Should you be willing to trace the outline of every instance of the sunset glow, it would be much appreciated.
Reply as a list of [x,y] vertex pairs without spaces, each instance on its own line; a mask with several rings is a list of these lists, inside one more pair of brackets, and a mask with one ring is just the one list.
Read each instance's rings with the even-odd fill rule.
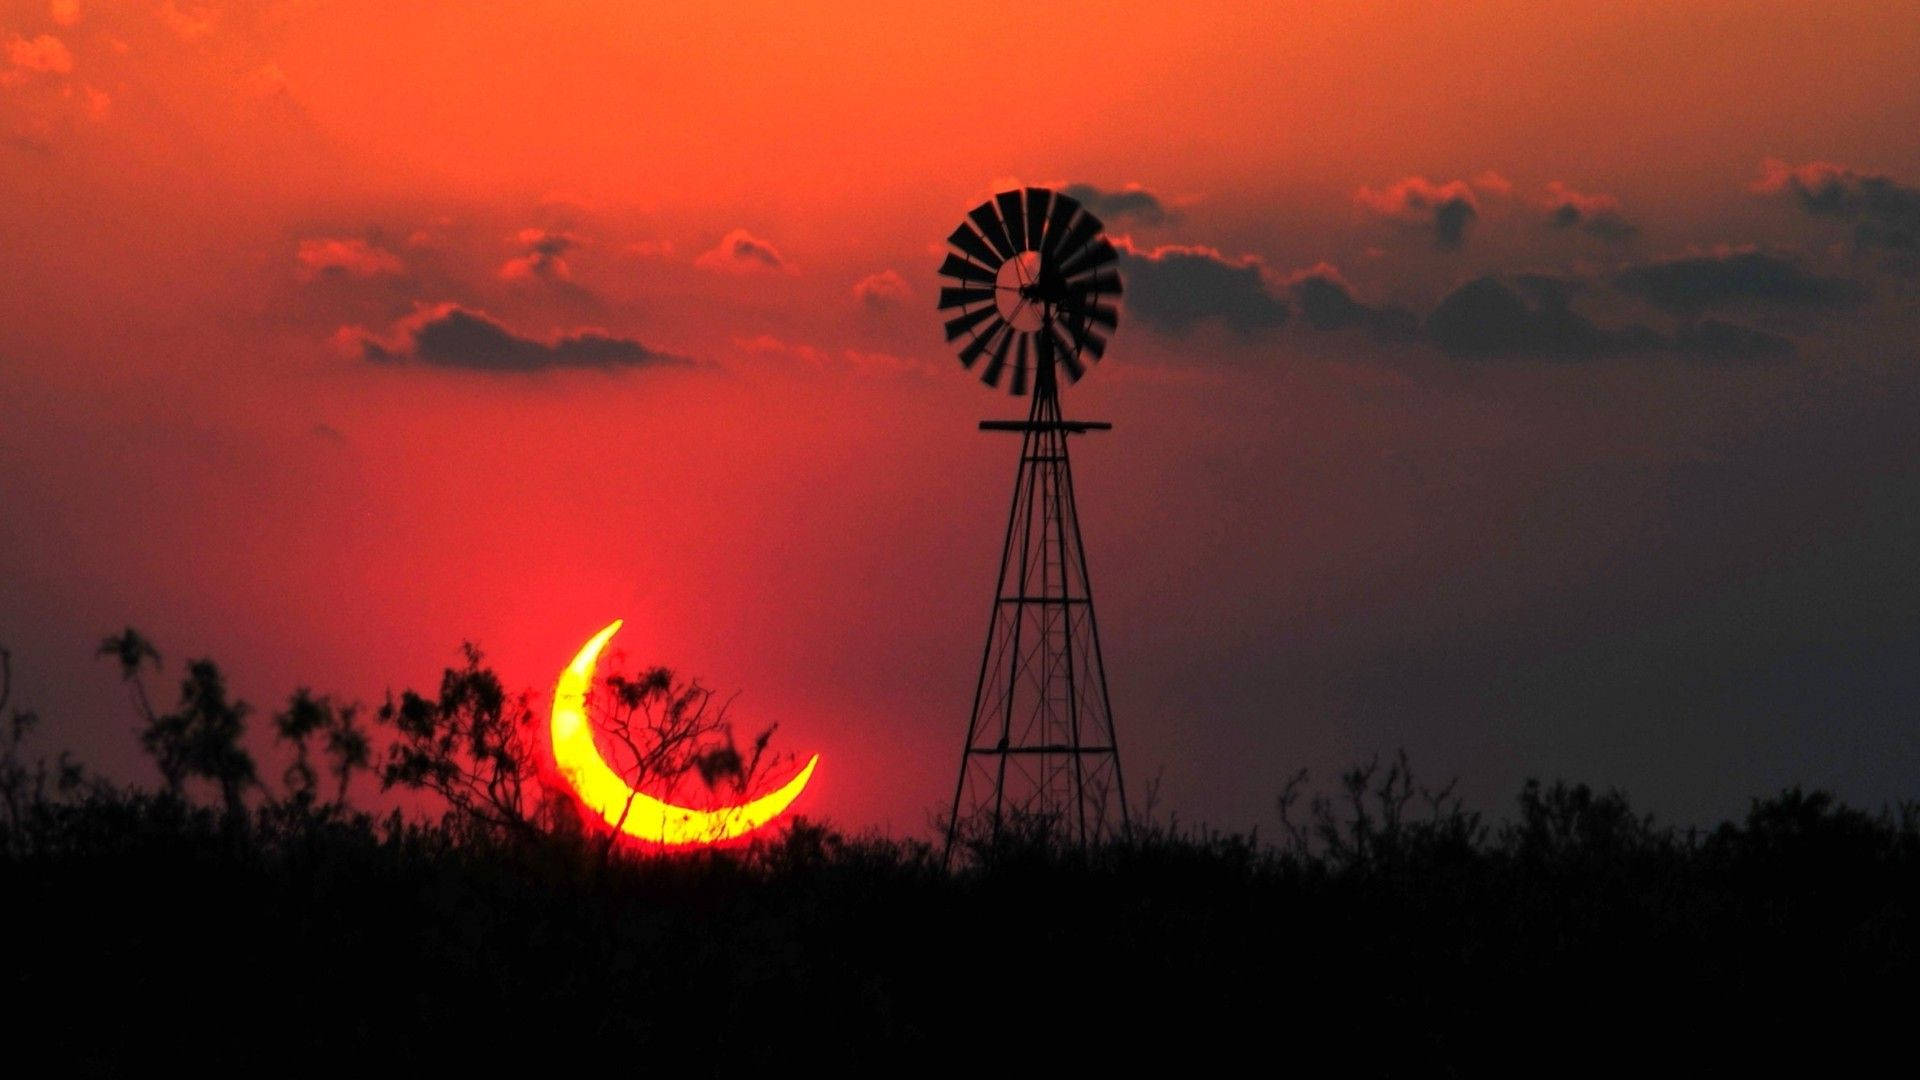
[[[1271,826],[1275,779],[1398,746],[1491,805],[1528,775],[1607,776],[1682,820],[1708,820],[1789,777],[1884,802],[1920,767],[1915,682],[1920,425],[1919,24],[1911,0],[1355,4],[1241,0],[978,5],[939,13],[871,0],[560,3],[0,0],[0,642],[14,651],[22,698],[130,781],[150,770],[87,651],[104,629],[133,625],[183,655],[218,657],[256,708],[305,683],[349,701],[431,681],[467,639],[544,713],[554,666],[607,611],[645,613],[643,662],[700,674],[781,723],[774,748],[832,762],[820,813],[857,828],[917,830],[949,795],[972,700],[1018,446],[977,424],[1025,415],[944,339],[940,267],[956,224],[996,193],[1039,186],[1075,197],[1102,221],[1126,286],[1104,357],[1064,393],[1064,416],[1114,425],[1074,447],[1074,473],[1118,725],[1129,761],[1187,821]],[[996,80],[985,27],[1048,37],[1045,61]]]
[[0,880],[22,900],[7,977],[19,1058],[90,1076],[181,1068],[499,1072],[513,1048],[592,1050],[642,1071],[789,1072],[807,1051],[863,1072],[1059,1072],[1107,1080],[1159,1059],[1283,1072],[1336,1053],[1368,1075],[1455,1074],[1489,1060],[1560,1072],[1596,1038],[1639,1065],[1691,1040],[1777,1058],[1782,1031],[1858,1061],[1899,1021],[1920,957],[1920,0],[692,0],[0,0]]

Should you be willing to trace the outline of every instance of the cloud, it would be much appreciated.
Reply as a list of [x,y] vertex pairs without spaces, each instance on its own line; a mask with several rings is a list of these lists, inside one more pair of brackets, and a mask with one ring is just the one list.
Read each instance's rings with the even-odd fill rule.
[[[1366,211],[1382,218],[1431,231],[1436,246],[1442,250],[1457,250],[1464,242],[1468,228],[1479,216],[1479,203],[1473,186],[1458,180],[1438,185],[1420,176],[1408,176],[1379,191],[1364,186],[1355,192],[1354,201]],[[1489,173],[1484,179],[1498,180],[1498,184],[1482,183],[1491,194],[1510,190],[1510,184],[1496,174]]]
[[1475,176],[1471,181],[1471,186],[1483,194],[1503,198],[1510,196],[1513,190],[1513,184],[1499,172],[1489,169]]
[[925,374],[931,369],[925,361],[886,352],[845,348],[835,351],[800,342],[791,342],[763,332],[755,337],[734,339],[734,346],[744,353],[795,361],[817,368],[836,366],[863,372],[895,374]]
[[510,259],[499,268],[498,276],[505,281],[543,280],[552,281],[572,281],[571,268],[563,257],[564,253],[579,246],[578,238],[568,233],[531,228],[521,230],[515,237],[525,250],[523,254]]
[[1204,322],[1217,322],[1236,332],[1246,334],[1283,325],[1291,312],[1287,300],[1269,290],[1270,274],[1262,260],[1250,255],[1233,260],[1208,247],[1167,245],[1141,252],[1123,239],[1116,242],[1126,286],[1127,312],[1149,326],[1172,333],[1183,333]]
[[303,278],[309,280],[324,276],[340,276],[366,278],[401,274],[405,267],[397,255],[359,238],[312,238],[299,241],[295,255]]
[[1559,181],[1550,181],[1540,204],[1547,216],[1547,225],[1562,229],[1576,229],[1610,242],[1625,241],[1638,232],[1638,227],[1623,217],[1618,199],[1606,194],[1584,194]]
[[1709,318],[1682,327],[1675,337],[1675,348],[1684,353],[1707,359],[1734,359],[1785,355],[1793,352],[1794,346],[1790,339],[1764,331]]
[[93,86],[82,84],[80,89],[83,108],[87,116],[94,121],[104,121],[110,116],[112,108],[112,98],[108,93]]
[[1411,313],[1399,308],[1370,306],[1355,300],[1351,287],[1332,265],[1321,263],[1309,269],[1297,272],[1289,278],[1289,289],[1306,323],[1317,330],[1328,331],[1359,327],[1392,336],[1411,336],[1417,329],[1418,321]]
[[1657,336],[1639,326],[1623,330],[1605,330],[1571,309],[1572,295],[1579,286],[1567,280],[1527,274],[1509,284],[1493,276],[1484,276],[1464,284],[1443,299],[1426,320],[1425,329],[1430,340],[1444,351],[1457,356],[1533,356],[1555,358],[1588,357],[1659,345]]
[[852,288],[853,295],[870,310],[879,311],[892,308],[909,298],[910,291],[906,281],[895,270],[887,269],[861,279]]
[[1614,274],[1610,280],[1618,289],[1679,315],[1691,315],[1733,302],[1748,301],[1799,307],[1843,306],[1857,303],[1865,298],[1865,289],[1856,281],[1811,273],[1792,257],[1750,249],[1734,249],[1711,254],[1687,256],[1633,266]]
[[68,27],[75,25],[81,19],[81,12],[78,0],[50,0],[49,7],[49,14],[52,21],[61,26]]
[[768,355],[794,359],[815,366],[823,366],[830,362],[831,356],[826,350],[804,343],[786,341],[771,334],[763,333],[751,338],[735,338],[734,345],[744,352],[760,355]]
[[218,19],[217,12],[205,5],[192,5],[190,10],[184,10],[172,0],[165,0],[159,10],[162,21],[182,40],[191,42],[207,37],[215,30]]
[[73,68],[73,54],[60,39],[48,34],[42,34],[30,40],[14,35],[7,45],[6,52],[9,63],[14,67],[23,71],[47,74],[68,74]]
[[1064,194],[1077,200],[1098,217],[1110,223],[1127,218],[1141,225],[1156,226],[1170,223],[1175,216],[1157,195],[1139,184],[1130,183],[1117,190],[1104,190],[1089,184],[1080,183],[1066,186],[1063,190]]
[[736,228],[723,237],[716,247],[695,258],[695,265],[705,269],[740,273],[761,270],[784,270],[789,268],[778,250],[770,243],[754,236],[744,229]]
[[104,122],[112,115],[113,97],[97,86],[71,78],[75,65],[73,53],[61,39],[46,33],[30,39],[12,34],[0,49],[0,87],[18,87],[43,76],[49,93],[37,96],[36,103],[29,106],[6,140],[14,145],[43,154],[52,151],[52,133],[60,126],[59,111],[71,108],[93,122]]
[[1683,325],[1671,336],[1637,324],[1611,328],[1599,326],[1572,308],[1573,297],[1587,285],[1579,280],[1525,273],[1507,281],[1487,275],[1466,283],[1447,296],[1429,316],[1424,327],[1430,341],[1448,354],[1465,358],[1532,358],[1570,361],[1633,353],[1672,353],[1705,360],[1757,359],[1781,356],[1794,351],[1790,338],[1710,318]]
[[336,343],[360,358],[381,363],[419,362],[426,365],[498,373],[532,372],[564,368],[612,369],[626,367],[686,364],[686,359],[653,350],[633,340],[593,329],[577,330],[545,342],[513,333],[487,314],[449,303],[424,305],[396,325],[394,333],[383,340],[359,327],[344,327],[335,336]]
[[1763,194],[1791,194],[1806,213],[1854,223],[1856,243],[1863,247],[1880,247],[1905,252],[1920,251],[1920,187],[1902,184],[1885,175],[1869,174],[1829,162],[1811,162],[1795,167],[1775,158],[1762,162],[1763,175],[1752,187]]

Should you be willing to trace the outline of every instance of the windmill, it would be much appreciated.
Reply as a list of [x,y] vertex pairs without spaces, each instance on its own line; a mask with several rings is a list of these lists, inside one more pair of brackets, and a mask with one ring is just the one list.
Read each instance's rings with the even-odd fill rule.
[[1116,253],[1099,219],[1066,194],[1032,187],[999,194],[974,208],[947,239],[951,249],[938,271],[954,283],[939,292],[947,340],[957,345],[960,362],[989,386],[1032,397],[1026,420],[982,420],[981,430],[1021,433],[1022,447],[985,647],[945,839],[949,858],[956,839],[996,842],[1010,829],[1035,830],[1084,844],[1123,834],[1129,820],[1069,461],[1068,437],[1111,428],[1110,423],[1063,419],[1059,377],[1076,383],[1103,354],[1118,317],[1112,302],[1121,292]]

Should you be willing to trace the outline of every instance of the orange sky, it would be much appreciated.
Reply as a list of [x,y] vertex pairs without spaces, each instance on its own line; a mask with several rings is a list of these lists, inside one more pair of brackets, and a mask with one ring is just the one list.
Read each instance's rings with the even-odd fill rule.
[[[1240,827],[1266,821],[1280,777],[1406,744],[1430,772],[1463,774],[1489,802],[1530,772],[1626,784],[1680,817],[1729,812],[1773,783],[1827,782],[1866,799],[1912,794],[1911,683],[1886,662],[1915,637],[1899,551],[1915,527],[1903,405],[1914,402],[1915,261],[1899,192],[1920,203],[1920,20],[1902,3],[994,5],[932,13],[896,4],[3,3],[0,16],[0,631],[51,734],[127,775],[139,775],[111,672],[87,658],[99,635],[132,622],[177,660],[210,653],[263,705],[301,684],[374,700],[390,685],[430,683],[464,637],[478,639],[515,684],[545,685],[590,632],[625,615],[627,649],[727,686],[794,751],[824,753],[807,813],[916,831],[952,776],[1015,451],[972,425],[1018,409],[958,370],[932,312],[941,240],[969,206],[1010,181],[1144,190],[1159,211],[1108,216],[1130,245],[1128,309],[1109,359],[1067,404],[1117,427],[1075,448],[1126,766],[1185,816]],[[1522,296],[1526,273],[1559,280],[1594,333],[1489,359],[1462,353],[1430,317],[1464,284],[1491,274]],[[413,334],[450,310],[478,313],[538,348],[586,330],[693,363],[520,373],[423,363]],[[1298,288],[1315,269],[1362,305],[1405,318],[1312,330]],[[1855,196],[1882,180],[1894,201],[1812,211],[1796,194],[1826,175]],[[1702,320],[1766,336],[1750,356],[1702,360]],[[1747,276],[1661,292],[1671,273],[1798,273],[1779,289]],[[1470,202],[1470,224],[1448,237],[1421,191]]]

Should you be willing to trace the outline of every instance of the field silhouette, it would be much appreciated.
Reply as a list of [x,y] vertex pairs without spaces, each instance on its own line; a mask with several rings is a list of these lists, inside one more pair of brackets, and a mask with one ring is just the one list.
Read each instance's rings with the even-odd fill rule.
[[[158,654],[129,631],[106,648],[127,673],[164,786],[155,792],[110,783],[64,757],[50,764],[27,757],[34,718],[0,703],[0,852],[7,895],[9,1015],[16,1042],[81,1075],[187,1068],[305,1073],[606,1062],[628,1069],[732,1074],[778,1066],[909,1073],[1170,1062],[1186,1071],[1237,1060],[1266,1071],[1330,1060],[1341,1073],[1449,1075],[1512,1068],[1575,1072],[1680,1046],[1722,1063],[1790,1042],[1857,1049],[1909,1000],[1920,880],[1920,811],[1912,803],[1871,814],[1799,788],[1754,801],[1744,819],[1683,833],[1635,812],[1622,794],[1569,783],[1527,783],[1506,818],[1491,822],[1417,782],[1403,756],[1351,769],[1332,791],[1310,796],[1305,774],[1276,781],[1277,841],[1148,822],[1114,843],[1078,848],[1051,821],[1027,819],[992,843],[977,838],[947,870],[934,846],[796,819],[749,843],[687,856],[615,846],[544,794],[501,738],[523,720],[472,649],[435,695],[416,695],[407,735],[396,703],[363,726],[357,712],[301,691],[273,720],[275,746],[296,764],[266,783],[247,744],[249,709],[227,698],[214,664],[189,664],[177,709],[149,709],[140,673]],[[500,770],[521,778],[513,796],[444,799],[445,814],[373,814],[350,804],[354,778],[464,777],[477,756],[494,761],[479,790],[507,791]],[[452,717],[467,725],[439,757],[417,755]]]

